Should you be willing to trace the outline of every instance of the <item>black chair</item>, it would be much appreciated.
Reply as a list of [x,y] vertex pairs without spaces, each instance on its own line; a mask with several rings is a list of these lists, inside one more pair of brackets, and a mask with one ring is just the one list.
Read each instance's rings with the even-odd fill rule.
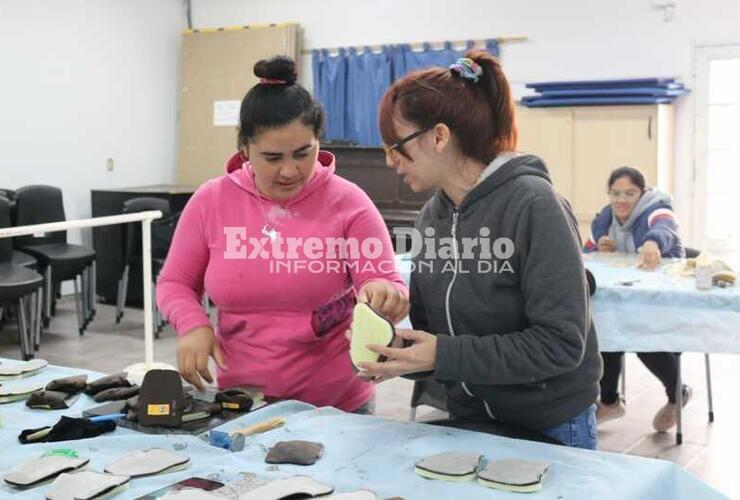
[[33,270],[38,271],[38,262],[36,258],[31,255],[21,251],[17,250],[12,250],[11,263],[18,266],[26,267]]
[[11,225],[15,225],[16,214],[17,198],[17,191],[5,188],[0,188],[0,196],[4,197],[9,201],[9,205]]
[[[152,240],[151,248],[152,252],[152,277],[155,284],[157,277],[163,266],[168,251],[174,225],[170,217],[170,205],[168,200],[154,197],[136,197],[123,202],[123,213],[126,214],[147,211],[161,211],[163,215],[161,219],[153,221],[151,234]],[[124,258],[123,262],[124,267],[118,283],[117,297],[116,324],[123,318],[127,295],[130,269],[132,264],[141,261],[141,222],[133,222],[122,226],[123,235],[122,240],[124,244],[123,253]],[[155,306],[154,315],[154,331],[157,336],[161,330],[164,322],[156,306],[156,300],[154,299]]]
[[[18,324],[22,358],[26,361],[34,356],[34,345],[37,345],[40,334],[40,318],[42,290],[44,279],[39,273],[26,267],[14,265],[11,261],[12,255],[12,238],[0,238],[0,304],[12,303],[15,308]],[[11,226],[10,203],[6,198],[0,196],[0,228]]]
[[[42,313],[44,326],[47,327],[54,309],[56,295],[54,291],[63,281],[74,280],[76,306],[78,318],[79,335],[82,335],[95,314],[95,251],[85,246],[67,243],[67,231],[58,231],[41,236],[24,236],[15,238],[14,246],[19,249],[34,256],[38,261],[39,268],[43,273],[45,279],[44,288],[44,309]],[[65,221],[65,216],[61,189],[55,187],[42,185],[34,185],[20,188],[17,192],[16,225],[20,226]]]
[[[33,256],[15,249],[14,248],[11,261],[14,265],[18,265],[30,268],[30,269],[37,270],[37,261]],[[8,200],[10,208],[10,218],[12,227],[16,225],[17,192],[13,190],[4,188],[0,188],[0,197],[4,197]]]

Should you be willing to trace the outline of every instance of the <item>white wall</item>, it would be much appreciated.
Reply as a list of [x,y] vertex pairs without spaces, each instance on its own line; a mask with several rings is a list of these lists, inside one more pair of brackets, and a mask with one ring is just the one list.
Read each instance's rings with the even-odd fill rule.
[[[304,48],[314,48],[400,42],[433,41],[520,35],[530,37],[528,42],[503,45],[502,62],[511,81],[517,87],[526,82],[547,80],[663,76],[679,77],[688,86],[693,86],[693,46],[697,44],[740,41],[740,0],[677,0],[673,20],[665,22],[661,11],[653,9],[651,0],[596,1],[592,0],[441,0],[193,0],[193,27],[206,27],[291,21],[300,23],[304,30]],[[679,99],[676,105],[676,156],[674,194],[685,237],[689,236],[692,207],[693,117],[693,95]],[[309,81],[310,59],[304,58],[304,82]]]
[[[183,0],[0,0],[0,187],[13,188],[35,183],[56,185],[63,189],[67,219],[91,216],[90,189],[143,185],[175,181],[177,103],[181,30],[187,26]],[[106,170],[106,158],[114,159],[114,171]],[[70,241],[80,241],[80,233],[70,233]]]

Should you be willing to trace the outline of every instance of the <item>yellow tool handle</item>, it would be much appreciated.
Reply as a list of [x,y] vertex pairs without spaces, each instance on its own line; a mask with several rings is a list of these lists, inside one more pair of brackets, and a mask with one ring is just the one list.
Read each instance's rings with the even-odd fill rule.
[[286,421],[284,417],[277,417],[270,420],[256,424],[231,432],[231,434],[240,434],[246,436],[262,433],[273,429],[278,428],[284,425]]

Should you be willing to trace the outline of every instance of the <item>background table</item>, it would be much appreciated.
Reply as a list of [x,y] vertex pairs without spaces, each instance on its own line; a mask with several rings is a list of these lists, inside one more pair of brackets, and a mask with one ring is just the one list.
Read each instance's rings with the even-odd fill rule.
[[[584,264],[594,275],[598,288],[592,299],[592,311],[602,351],[658,352],[662,351],[740,354],[740,287],[715,288],[705,291],[696,289],[694,277],[678,277],[670,271],[670,261],[661,269],[653,271],[637,269],[635,256],[593,254],[584,254]],[[629,287],[623,283],[632,283]]]

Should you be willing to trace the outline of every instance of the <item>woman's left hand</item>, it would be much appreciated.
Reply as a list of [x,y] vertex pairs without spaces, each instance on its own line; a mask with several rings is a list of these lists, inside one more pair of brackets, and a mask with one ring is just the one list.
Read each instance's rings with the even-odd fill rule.
[[359,291],[357,295],[357,302],[366,303],[375,311],[391,320],[394,324],[402,320],[409,312],[409,299],[390,282],[385,280],[376,280],[365,283]]
[[638,266],[641,268],[654,269],[661,265],[661,253],[658,245],[655,241],[647,240],[640,249],[640,254]]
[[367,345],[368,349],[386,357],[386,361],[375,363],[360,363],[360,367],[364,370],[362,374],[363,378],[369,378],[381,380],[412,373],[435,370],[436,364],[436,354],[437,340],[436,336],[424,331],[405,329],[396,329],[396,336],[412,342],[411,346],[405,348],[387,347],[376,345]]

